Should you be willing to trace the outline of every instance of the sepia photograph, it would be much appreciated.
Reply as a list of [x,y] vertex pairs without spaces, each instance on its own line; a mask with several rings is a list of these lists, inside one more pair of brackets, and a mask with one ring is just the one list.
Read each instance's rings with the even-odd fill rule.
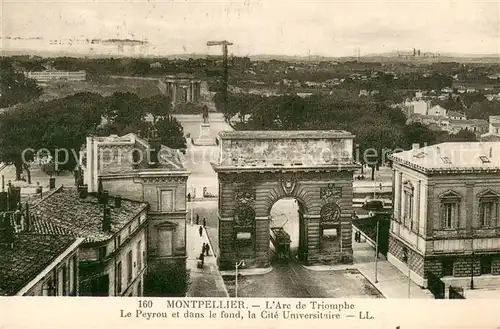
[[[182,1],[102,0],[0,0],[0,296],[142,297],[139,309],[148,308],[148,297],[178,298],[170,307],[249,308],[234,298],[271,298],[259,304],[264,310],[280,311],[280,319],[334,319],[335,314],[355,308],[346,302],[327,299],[500,299],[500,1],[373,1],[186,0]],[[290,309],[278,299],[295,298],[307,304],[307,318]],[[370,320],[370,314],[356,310],[354,317]],[[211,298],[195,306],[190,297]],[[260,313],[260,317],[272,319],[275,313]]]

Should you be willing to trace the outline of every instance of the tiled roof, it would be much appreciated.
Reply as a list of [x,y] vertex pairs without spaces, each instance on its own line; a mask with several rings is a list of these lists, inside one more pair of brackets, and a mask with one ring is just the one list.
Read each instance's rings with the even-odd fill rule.
[[219,133],[219,137],[222,139],[306,139],[311,138],[309,139],[351,138],[355,137],[351,133],[341,130],[319,130],[297,131],[288,131],[282,130],[284,131],[224,131]]
[[53,261],[57,257],[72,245],[77,240],[73,237],[68,236],[33,234],[20,233],[15,235],[13,248],[9,249],[4,246],[0,246],[0,295],[14,295],[31,281]]
[[392,154],[390,158],[395,162],[411,167],[419,171],[425,172],[434,171],[446,172],[469,171],[496,171],[500,170],[500,142],[448,142]]
[[90,195],[84,199],[80,198],[76,188],[61,187],[31,207],[30,212],[32,216],[31,230],[38,233],[47,234],[68,234],[75,237],[84,238],[84,242],[98,242],[108,240],[128,223],[138,216],[141,212],[147,208],[148,204],[143,202],[122,199],[121,208],[115,208],[114,203],[114,198],[110,196],[108,201],[111,211],[111,230],[108,232],[102,230],[103,210],[103,205],[99,203],[96,196]]

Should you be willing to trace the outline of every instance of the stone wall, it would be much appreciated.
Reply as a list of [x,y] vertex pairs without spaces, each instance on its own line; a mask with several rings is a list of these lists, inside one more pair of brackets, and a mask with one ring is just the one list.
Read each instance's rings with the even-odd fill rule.
[[[401,262],[406,263],[412,271],[419,275],[419,276],[424,277],[424,258],[421,254],[417,252],[400,240],[395,237],[394,235],[390,234],[389,237],[389,253]],[[407,260],[404,259],[404,247],[407,251]]]

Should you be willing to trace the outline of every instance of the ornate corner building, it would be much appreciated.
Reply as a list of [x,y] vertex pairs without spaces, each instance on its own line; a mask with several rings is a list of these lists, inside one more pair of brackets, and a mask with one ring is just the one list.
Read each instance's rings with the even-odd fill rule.
[[149,222],[147,248],[149,267],[153,268],[158,265],[172,265],[185,266],[186,252],[186,191],[188,172],[183,166],[180,156],[177,151],[163,146],[155,151],[157,160],[153,167],[146,156],[151,152],[149,144],[134,134],[129,134],[121,137],[114,135],[107,137],[88,137],[85,152],[85,183],[88,187],[88,192],[97,192],[100,185],[111,194],[118,195],[128,199],[141,201],[149,204],[147,217]]
[[212,165],[219,177],[219,202],[218,207],[220,256],[218,260],[221,269],[233,267],[235,262],[244,259],[248,267],[269,267],[271,261],[270,242],[271,208],[279,200],[285,198],[294,198],[299,206],[299,236],[297,258],[305,264],[316,264],[352,263],[352,227],[351,223],[353,190],[353,171],[358,168],[353,159],[353,135],[344,131],[236,131],[219,133],[220,159]]

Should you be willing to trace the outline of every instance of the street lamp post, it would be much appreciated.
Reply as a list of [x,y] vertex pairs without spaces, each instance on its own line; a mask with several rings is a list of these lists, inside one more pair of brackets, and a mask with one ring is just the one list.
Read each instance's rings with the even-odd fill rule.
[[241,262],[236,262],[235,265],[235,296],[237,299],[238,295],[238,271],[239,267],[244,267],[245,265],[244,260],[239,261]]
[[471,273],[470,288],[471,290],[474,289],[474,252],[473,239],[471,239],[471,246],[472,250],[471,257]]
[[376,234],[376,243],[375,262],[375,283],[378,283],[378,263],[379,245],[379,220],[377,216]]

